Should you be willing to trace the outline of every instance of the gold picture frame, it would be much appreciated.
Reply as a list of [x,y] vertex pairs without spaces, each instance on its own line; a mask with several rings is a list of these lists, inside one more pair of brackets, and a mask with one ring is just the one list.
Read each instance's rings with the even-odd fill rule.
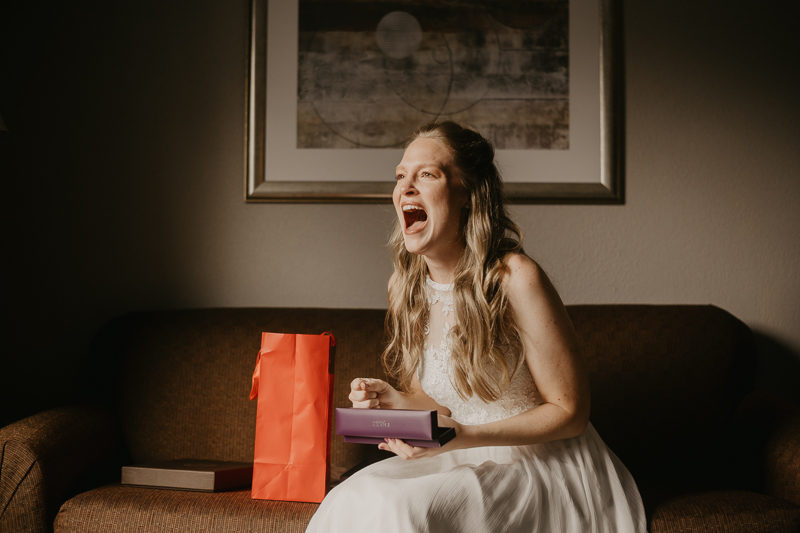
[[[582,57],[583,64],[593,65],[596,56],[596,90],[582,99],[597,108],[595,114],[600,120],[590,122],[588,128],[597,130],[598,145],[586,150],[592,160],[589,179],[574,180],[569,177],[553,180],[538,175],[538,180],[505,180],[506,197],[513,203],[535,204],[624,204],[623,178],[624,160],[624,111],[620,0],[569,0],[569,9],[588,6],[594,20],[581,20],[583,24],[597,24],[596,43],[593,39]],[[393,165],[389,164],[380,169],[370,168],[370,172],[387,174],[386,180],[349,181],[345,179],[293,179],[287,171],[269,173],[267,164],[268,150],[267,142],[268,108],[268,37],[270,0],[256,0],[251,0],[250,48],[247,86],[245,168],[245,201],[250,202],[346,203],[391,203]],[[375,167],[374,158],[365,157],[366,150],[338,150],[338,161],[345,160],[345,164],[331,165],[351,168]],[[277,108],[296,106],[296,88],[295,93],[285,92]],[[533,162],[546,151],[529,150],[520,157],[530,157]],[[297,50],[288,46],[287,61],[297,58]],[[274,151],[270,157],[281,158],[290,150]],[[271,0],[276,5],[284,6],[293,2]],[[570,87],[569,106],[573,105],[573,89]],[[291,122],[291,114],[286,114],[284,122]],[[297,150],[300,158],[304,157],[301,150]],[[570,63],[573,52],[570,48]]]

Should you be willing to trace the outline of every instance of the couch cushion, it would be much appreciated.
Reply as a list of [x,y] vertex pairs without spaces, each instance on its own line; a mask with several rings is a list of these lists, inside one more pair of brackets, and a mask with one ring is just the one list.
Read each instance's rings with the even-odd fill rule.
[[651,533],[793,533],[800,531],[800,508],[787,501],[770,496],[743,491],[726,490],[692,494],[669,498],[657,504],[651,511],[649,529]]
[[79,495],[63,504],[54,523],[54,533],[134,532],[141,533],[224,532],[228,533],[249,532],[302,533],[319,505],[310,503],[278,502],[251,499],[250,490],[213,493],[163,490],[123,486],[116,484],[102,487]]

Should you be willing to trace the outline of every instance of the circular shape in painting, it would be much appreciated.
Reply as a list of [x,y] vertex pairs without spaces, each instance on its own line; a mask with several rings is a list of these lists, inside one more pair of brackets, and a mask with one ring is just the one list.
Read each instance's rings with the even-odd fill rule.
[[378,46],[385,55],[393,59],[401,59],[411,56],[418,48],[422,39],[422,29],[416,18],[407,12],[395,11],[387,14],[380,21],[376,29],[376,38]]

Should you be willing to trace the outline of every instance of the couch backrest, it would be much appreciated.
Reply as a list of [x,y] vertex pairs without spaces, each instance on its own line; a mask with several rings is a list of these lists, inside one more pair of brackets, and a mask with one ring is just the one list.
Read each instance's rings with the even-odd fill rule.
[[[112,375],[111,393],[115,399],[132,462],[141,462],[182,458],[253,461],[257,402],[248,399],[262,331],[285,333],[319,334],[326,331],[332,331],[337,338],[334,400],[335,406],[346,406],[350,380],[359,376],[382,376],[380,357],[384,334],[385,310],[255,308],[177,310],[131,313],[114,320],[101,331],[93,345],[95,364],[108,369],[98,374]],[[332,462],[353,466],[367,450],[366,446],[345,446],[337,435],[332,451]]]
[[589,306],[569,306],[568,310],[582,343],[589,368],[592,391],[592,422],[609,447],[620,457],[636,478],[702,476],[696,469],[718,456],[736,407],[744,396],[752,390],[756,355],[755,340],[749,328],[728,312],[713,306],[667,305],[593,305]]
[[[112,321],[96,338],[94,359],[97,365],[114,367],[113,389],[131,459],[136,462],[186,457],[245,461],[253,459],[256,403],[247,400],[262,331],[318,334],[330,330],[337,337],[334,405],[348,406],[349,384],[354,377],[383,377],[380,360],[384,339],[384,310],[254,308],[250,309],[203,309],[133,313]],[[747,327],[730,314],[712,306],[650,306],[598,305],[567,307],[586,352],[592,387],[592,421],[602,437],[636,475],[648,475],[667,466],[668,459],[714,440],[744,394],[750,389],[755,354],[752,335]],[[334,434],[332,463],[347,468],[374,451],[375,446],[346,445]]]

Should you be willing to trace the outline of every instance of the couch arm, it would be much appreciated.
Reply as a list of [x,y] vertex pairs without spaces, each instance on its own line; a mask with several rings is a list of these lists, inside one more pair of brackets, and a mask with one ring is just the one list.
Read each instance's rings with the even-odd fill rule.
[[119,477],[124,448],[118,421],[110,409],[94,405],[73,405],[42,412],[0,429],[0,532],[51,532],[54,517],[62,503],[79,492]]
[[755,391],[747,396],[742,402],[736,412],[736,433],[739,439],[739,458],[736,468],[741,468],[742,472],[755,487],[769,494],[800,505],[800,424],[800,407],[777,396],[761,391]]

